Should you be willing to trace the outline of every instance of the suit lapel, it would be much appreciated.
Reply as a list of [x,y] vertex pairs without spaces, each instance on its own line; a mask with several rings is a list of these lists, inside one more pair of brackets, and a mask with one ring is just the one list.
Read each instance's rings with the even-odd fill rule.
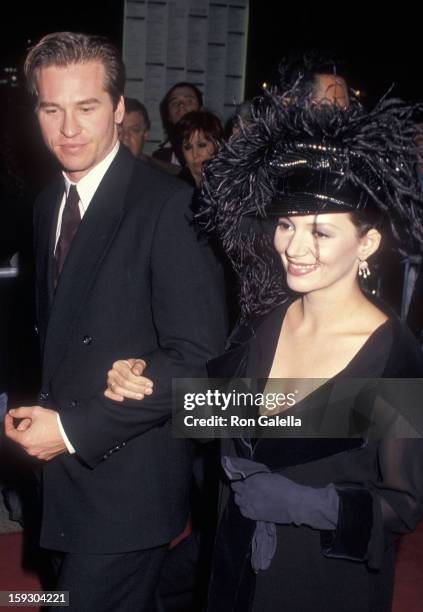
[[[123,215],[125,198],[134,163],[132,157],[123,146],[119,151],[101,182],[81,222],[64,265],[54,298],[48,328],[44,356],[44,365],[43,369],[45,381],[49,381],[53,375],[63,356],[76,319],[82,310],[89,291],[96,277],[97,272],[118,229]],[[50,267],[52,267],[54,246],[50,253]]]
[[50,229],[48,249],[48,264],[46,269],[47,275],[47,288],[51,307],[53,302],[55,289],[54,282],[55,265],[54,258],[56,239],[56,235],[58,219],[61,204],[65,190],[63,184],[62,187],[59,191],[55,206],[54,213],[52,216],[52,223]]
[[52,277],[53,267],[52,254],[54,251],[54,246],[58,214],[64,191],[63,181],[59,179],[53,183],[49,190],[42,196],[37,204],[37,213],[35,230],[36,248],[37,303],[38,307],[37,317],[43,339],[44,339],[53,299],[53,282]]

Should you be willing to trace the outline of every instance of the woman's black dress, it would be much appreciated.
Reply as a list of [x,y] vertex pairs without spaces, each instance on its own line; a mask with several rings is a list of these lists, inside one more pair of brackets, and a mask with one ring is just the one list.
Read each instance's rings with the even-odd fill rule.
[[[420,435],[423,429],[422,381],[408,380],[406,386],[386,379],[414,379],[423,377],[422,356],[412,335],[391,312],[388,321],[375,331],[347,367],[331,381],[347,378],[382,380],[390,390],[386,411],[382,401],[382,414],[385,419],[382,436],[371,434],[371,427],[364,427],[362,435],[349,438],[313,439],[260,439],[250,445],[243,440],[222,440],[222,455],[246,457],[261,463],[302,485],[322,487],[334,482],[340,497],[337,531],[322,532],[303,526],[277,525],[277,550],[269,569],[254,574],[251,568],[250,549],[255,522],[242,516],[228,487],[223,484],[220,499],[220,520],[210,587],[208,612],[386,612],[391,609],[395,545],[398,535],[413,530],[423,515],[423,441]],[[209,372],[212,377],[253,377],[265,379],[270,371],[282,322],[288,304],[275,308],[270,314],[239,327],[231,337],[227,352],[210,363]],[[289,411],[300,410],[306,418],[310,411],[325,410],[326,385]]]

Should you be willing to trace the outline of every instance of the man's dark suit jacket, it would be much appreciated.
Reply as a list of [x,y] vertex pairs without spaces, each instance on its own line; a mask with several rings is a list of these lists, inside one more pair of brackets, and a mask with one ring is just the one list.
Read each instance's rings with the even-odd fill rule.
[[[190,214],[191,191],[184,183],[133,159],[122,145],[98,188],[76,234],[55,293],[53,286],[53,255],[58,211],[63,193],[63,180],[57,181],[38,197],[35,213],[36,260],[39,329],[43,352],[41,404],[58,411],[66,434],[76,450],[76,456],[65,452],[43,467],[43,513],[41,545],[49,549],[73,552],[108,553],[145,549],[167,543],[184,528],[187,518],[192,449],[189,441],[171,438],[171,377],[205,376],[205,360],[222,349],[226,328],[222,282],[219,268],[206,244],[198,240]],[[114,402],[103,396],[107,371],[115,360],[131,356],[143,357],[149,363],[146,373],[155,383],[154,394],[141,401]]]

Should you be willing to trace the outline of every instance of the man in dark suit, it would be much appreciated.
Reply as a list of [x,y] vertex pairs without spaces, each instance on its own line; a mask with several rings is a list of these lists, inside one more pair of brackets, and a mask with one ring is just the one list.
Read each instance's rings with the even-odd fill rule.
[[[55,588],[70,591],[71,609],[80,611],[152,610],[154,591],[169,542],[183,530],[187,520],[192,451],[189,441],[172,438],[170,430],[172,377],[205,376],[205,360],[221,350],[226,328],[220,272],[207,245],[199,240],[190,213],[191,191],[183,183],[134,159],[124,146],[119,146],[117,128],[123,117],[124,64],[115,48],[102,38],[64,32],[46,36],[30,51],[25,66],[28,82],[37,99],[36,110],[44,141],[62,166],[63,175],[42,193],[35,206],[35,233],[39,331],[43,353],[42,387],[39,405],[11,410],[5,421],[7,435],[43,462],[43,514],[40,546],[53,551],[58,578]],[[148,365],[146,374],[154,383],[154,393],[147,389],[144,401],[116,402],[104,396],[106,373],[114,361],[134,354],[143,355]]]

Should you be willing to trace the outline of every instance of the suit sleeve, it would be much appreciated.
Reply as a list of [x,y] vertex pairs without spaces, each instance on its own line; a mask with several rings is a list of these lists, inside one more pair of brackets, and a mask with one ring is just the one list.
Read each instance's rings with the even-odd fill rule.
[[163,206],[155,230],[151,253],[152,312],[158,340],[158,348],[149,354],[140,354],[148,364],[146,375],[155,381],[154,394],[139,402],[127,400],[123,404],[109,400],[102,395],[81,403],[69,410],[61,412],[62,425],[78,456],[90,467],[94,467],[111,453],[121,448],[129,440],[144,433],[153,427],[163,425],[171,416],[172,401],[171,394],[173,377],[207,377],[205,361],[222,351],[227,331],[226,309],[223,277],[221,268],[205,239],[199,237],[190,213],[190,191],[184,188],[171,197]]

